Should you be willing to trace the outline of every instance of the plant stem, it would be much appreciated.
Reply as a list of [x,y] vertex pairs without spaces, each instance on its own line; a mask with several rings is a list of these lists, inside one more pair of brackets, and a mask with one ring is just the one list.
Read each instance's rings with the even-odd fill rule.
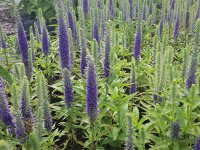
[[108,78],[106,78],[106,94],[105,92],[106,96],[106,100],[107,100],[108,94]]
[[7,49],[3,49],[4,54],[6,63],[7,69],[8,71],[8,65],[9,65],[7,53]]
[[45,68],[47,76],[48,78],[48,56],[45,56]]
[[[190,112],[189,114],[190,110],[190,106],[187,104],[186,110],[187,108],[186,113],[187,111],[187,116],[186,129],[187,131],[189,128],[189,123],[190,117],[189,116]],[[187,98],[188,104],[189,102],[189,98]]]
[[72,146],[73,150],[74,148],[75,139],[74,141],[75,138],[75,132],[73,126],[71,130],[72,132]]
[[185,33],[185,47],[187,43],[186,39],[187,41],[187,30]]
[[[175,112],[174,109],[175,111],[174,104],[175,106],[174,99],[174,98],[172,98],[172,124],[171,125],[172,127],[175,119]],[[171,136],[172,144],[172,149],[174,149],[174,140]]]
[[95,138],[95,123],[93,122],[91,122],[91,126],[92,134],[92,141],[91,150],[96,150],[95,140],[94,136]]

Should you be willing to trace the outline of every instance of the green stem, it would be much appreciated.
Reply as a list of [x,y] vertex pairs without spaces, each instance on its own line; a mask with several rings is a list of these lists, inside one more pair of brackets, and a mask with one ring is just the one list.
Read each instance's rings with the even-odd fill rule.
[[[186,111],[187,109],[186,113],[187,111],[187,116],[186,129],[187,131],[189,128],[189,124],[190,118],[189,114],[190,116],[190,107],[187,103]],[[189,99],[187,98],[188,103],[189,103]]]
[[95,137],[94,139],[95,135],[95,123],[93,122],[91,122],[91,126],[92,134],[92,139],[91,150],[96,150]]
[[137,60],[136,63],[137,73],[139,70],[139,62]]
[[45,68],[47,76],[48,78],[48,56],[45,56]]
[[[170,125],[173,125],[175,118],[175,106],[174,108],[175,105],[174,98],[172,98],[172,124]],[[174,149],[174,140],[175,139],[171,138],[172,142],[172,149]]]
[[145,139],[143,139],[143,149],[145,150],[146,149],[145,144]]
[[172,142],[172,149],[174,149],[174,140],[175,139],[171,138]]
[[106,99],[107,101],[108,93],[108,82],[109,78],[106,78]]
[[185,33],[185,47],[187,44],[187,30]]
[[172,100],[172,125],[174,123],[175,117],[175,106],[174,97]]
[[8,71],[8,67],[9,63],[8,62],[7,49],[3,49],[4,54],[6,63],[7,69]]
[[[74,147],[74,143],[75,139],[74,141],[75,138],[73,124],[72,119],[70,119],[71,125],[72,123],[71,134],[72,146],[73,149]],[[71,118],[71,117],[70,116],[70,118]]]
[[185,83],[185,76],[183,74],[182,79],[184,85]]
[[[171,25],[169,25],[168,29],[169,33],[168,31],[168,36],[170,39],[171,31]],[[166,32],[166,34],[167,34],[167,33]]]

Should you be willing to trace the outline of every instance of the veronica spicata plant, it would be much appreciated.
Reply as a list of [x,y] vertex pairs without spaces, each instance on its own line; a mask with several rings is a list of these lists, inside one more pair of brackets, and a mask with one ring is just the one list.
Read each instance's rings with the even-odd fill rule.
[[96,69],[94,64],[94,60],[93,62],[92,58],[89,58],[88,65],[87,65],[86,86],[86,111],[90,120],[93,122],[96,120],[99,110],[98,105],[98,95],[97,78]]

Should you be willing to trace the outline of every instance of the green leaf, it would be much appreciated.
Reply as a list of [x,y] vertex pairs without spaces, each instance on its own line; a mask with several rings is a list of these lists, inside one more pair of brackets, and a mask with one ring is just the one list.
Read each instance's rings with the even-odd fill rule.
[[119,120],[120,126],[123,130],[125,126],[125,122],[126,114],[128,110],[128,104],[124,105],[123,105],[119,107]]
[[138,124],[139,118],[139,111],[137,107],[134,107],[133,109],[134,123],[134,124]]
[[115,141],[117,138],[118,134],[120,130],[120,128],[114,127],[112,132],[113,138]]
[[36,5],[37,4],[37,0],[30,0],[30,1],[32,5]]
[[0,76],[4,79],[10,83],[8,84],[12,84],[12,80],[11,76],[10,76],[8,71],[6,70],[0,65]]

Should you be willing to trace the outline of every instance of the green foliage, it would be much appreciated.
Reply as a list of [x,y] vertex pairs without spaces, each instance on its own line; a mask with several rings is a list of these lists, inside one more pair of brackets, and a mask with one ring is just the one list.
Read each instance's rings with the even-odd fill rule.
[[28,141],[30,149],[31,150],[40,150],[39,146],[40,148],[39,144],[39,140],[36,133],[35,134],[35,130],[34,132],[30,133],[29,137],[29,141]]
[[[50,37],[51,53],[45,58],[41,51],[41,36],[35,27],[35,36],[30,28],[30,59],[33,53],[36,59],[32,61],[33,67],[33,74],[31,79],[27,85],[30,92],[30,104],[35,118],[35,127],[28,137],[28,139],[24,145],[21,145],[16,138],[9,135],[5,126],[0,121],[0,138],[7,142],[11,146],[16,148],[16,144],[23,149],[37,150],[42,149],[84,149],[111,150],[124,149],[128,135],[134,144],[135,149],[142,150],[192,150],[196,139],[199,135],[200,131],[199,123],[200,119],[199,111],[200,107],[200,78],[199,67],[196,75],[198,78],[197,83],[192,86],[190,90],[186,90],[185,85],[185,80],[187,76],[188,57],[190,59],[195,42],[198,49],[199,34],[188,33],[181,26],[180,30],[180,34],[176,41],[173,39],[172,28],[165,24],[162,39],[157,35],[158,24],[152,23],[152,15],[145,21],[141,19],[142,39],[142,50],[141,59],[138,63],[134,63],[132,58],[136,29],[139,20],[129,21],[125,22],[119,5],[124,3],[122,0],[117,0],[117,16],[114,20],[110,19],[108,24],[111,30],[111,76],[107,79],[102,77],[103,71],[104,47],[105,39],[102,38],[101,42],[102,54],[98,57],[98,46],[97,41],[91,38],[92,24],[94,16],[85,17],[81,5],[77,9],[78,18],[76,21],[79,40],[79,43],[73,40],[71,28],[69,34],[70,47],[73,53],[73,69],[70,76],[73,81],[74,97],[75,101],[73,107],[67,108],[64,101],[64,93],[62,72],[59,61],[58,48],[58,39],[57,32]],[[0,75],[13,86],[7,85],[6,91],[11,109],[11,113],[16,115],[13,118],[20,117],[19,106],[20,88],[25,72],[15,45],[15,35],[12,35],[7,38],[9,57],[7,66],[4,58],[0,67]],[[87,53],[91,55],[95,61],[97,72],[99,107],[99,115],[95,123],[91,123],[87,116],[85,109],[86,101],[86,80],[85,75],[80,76],[80,53],[81,43],[84,33],[87,39]],[[31,1],[22,1],[27,9],[30,5],[28,12],[37,12],[40,6],[45,17],[51,17],[51,13],[47,9],[52,1],[45,1],[33,0]],[[53,121],[52,131],[50,132],[44,129],[44,110],[51,112]],[[172,124],[177,120],[180,124],[180,138],[176,140],[171,139],[171,130]],[[136,79],[137,87],[137,93],[129,94],[130,85]],[[159,17],[154,19],[160,20],[160,9],[154,4],[155,11],[153,15]],[[154,102],[153,95],[163,98],[159,103]],[[102,15],[98,19],[104,15],[104,11],[109,12],[107,7],[101,10]],[[168,1],[164,1],[165,9],[170,5]],[[198,20],[196,31],[200,30]],[[195,3],[190,8],[196,8]],[[127,127],[133,124],[134,128]],[[96,7],[94,2],[93,0],[92,6]],[[185,33],[187,36],[187,43],[185,39]],[[43,2],[45,2],[46,7],[43,7]],[[96,11],[92,10],[91,16]],[[131,133],[127,135],[127,129]],[[42,17],[40,9],[40,19]],[[183,18],[180,23],[183,24]],[[100,27],[100,32],[102,31],[102,27]]]
[[25,12],[30,15],[31,14],[33,14],[40,15],[36,13],[38,13],[38,9],[41,8],[45,19],[52,19],[50,18],[55,17],[55,0],[21,0],[20,4]]
[[4,77],[4,80],[8,81],[11,85],[12,83],[12,78],[7,70],[5,69],[0,65],[0,75],[3,79]]
[[4,140],[0,140],[0,149],[3,150],[9,150],[10,148],[9,144],[5,141]]

